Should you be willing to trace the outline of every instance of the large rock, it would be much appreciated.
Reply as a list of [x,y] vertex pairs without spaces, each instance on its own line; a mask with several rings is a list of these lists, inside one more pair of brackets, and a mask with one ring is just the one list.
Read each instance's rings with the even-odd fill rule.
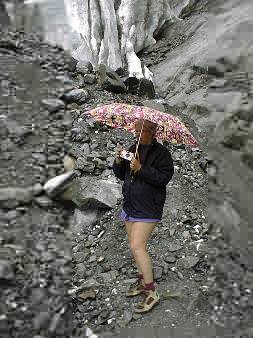
[[89,99],[90,95],[88,91],[83,89],[75,89],[63,94],[62,99],[63,100],[67,103],[74,103],[81,104],[85,103]]
[[114,208],[121,196],[121,186],[117,183],[107,180],[96,180],[92,177],[87,176],[87,177],[76,178],[72,183],[70,187],[66,190],[62,196],[62,198],[67,200],[71,200],[80,208],[86,209],[93,208],[99,208],[103,209],[108,208]]
[[127,92],[129,92],[129,93],[141,96],[145,96],[150,99],[153,99],[155,96],[155,90],[153,82],[149,79],[147,79],[143,78],[139,79],[135,77],[128,77],[124,82],[126,86]]
[[75,209],[71,224],[72,224],[72,232],[78,233],[82,231],[84,229],[90,226],[95,223],[98,217],[98,211],[95,209],[89,209],[84,211],[79,209]]
[[71,182],[76,176],[75,172],[73,171],[69,171],[68,173],[62,174],[51,179],[47,182],[45,184],[43,188],[50,197],[53,197],[60,193],[64,191]]
[[118,74],[104,65],[100,64],[97,70],[97,81],[99,86],[105,90],[117,93],[123,93],[126,91],[126,87],[124,83],[121,79]]

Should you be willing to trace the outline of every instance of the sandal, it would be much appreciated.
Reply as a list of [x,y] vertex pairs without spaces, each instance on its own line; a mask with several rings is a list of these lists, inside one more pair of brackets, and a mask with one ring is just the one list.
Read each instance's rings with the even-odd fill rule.
[[158,290],[151,291],[153,290],[144,290],[143,292],[144,296],[144,300],[137,304],[135,311],[137,313],[145,313],[151,310],[154,306],[158,304],[160,300],[160,297],[157,291]]
[[129,297],[131,297],[139,295],[144,291],[144,285],[145,287],[143,279],[138,279],[137,281],[131,284],[127,292],[126,291],[126,296]]

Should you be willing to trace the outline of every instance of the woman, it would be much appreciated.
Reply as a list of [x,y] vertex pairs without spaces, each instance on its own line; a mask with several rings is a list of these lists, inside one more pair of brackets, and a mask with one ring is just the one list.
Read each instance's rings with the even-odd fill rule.
[[[147,244],[152,232],[157,224],[161,219],[166,196],[166,186],[171,179],[174,173],[173,161],[169,151],[154,138],[156,131],[156,124],[146,120],[138,120],[135,125],[136,136],[141,139],[138,149],[138,156],[130,162],[120,157],[122,146],[116,148],[116,157],[113,166],[113,170],[116,177],[124,181],[122,190],[123,194],[123,208],[121,214],[121,220],[124,221],[132,254],[136,263],[139,274],[137,282],[131,285],[127,293],[129,297],[138,295],[144,293],[144,300],[138,304],[135,310],[138,313],[143,313],[152,309],[159,301],[159,296],[154,283],[151,259],[147,251]],[[135,153],[136,147],[136,143],[130,147],[129,151]]]

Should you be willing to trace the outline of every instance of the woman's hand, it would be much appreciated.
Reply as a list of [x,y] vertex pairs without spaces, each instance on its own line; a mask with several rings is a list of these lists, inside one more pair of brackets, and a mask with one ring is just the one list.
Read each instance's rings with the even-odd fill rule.
[[134,173],[135,174],[141,169],[141,165],[138,153],[137,154],[137,158],[133,158],[130,164],[130,167],[131,169]]
[[115,154],[115,160],[117,164],[120,164],[122,161],[123,160],[120,156],[121,152],[123,149],[122,145],[121,145],[118,143],[116,147]]

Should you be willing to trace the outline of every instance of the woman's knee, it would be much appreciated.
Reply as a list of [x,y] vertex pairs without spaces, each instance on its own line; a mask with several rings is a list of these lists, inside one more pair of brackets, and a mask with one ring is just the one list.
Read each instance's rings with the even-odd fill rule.
[[146,251],[146,247],[145,243],[140,242],[135,240],[132,240],[130,243],[131,252],[135,255],[141,254],[142,253]]

